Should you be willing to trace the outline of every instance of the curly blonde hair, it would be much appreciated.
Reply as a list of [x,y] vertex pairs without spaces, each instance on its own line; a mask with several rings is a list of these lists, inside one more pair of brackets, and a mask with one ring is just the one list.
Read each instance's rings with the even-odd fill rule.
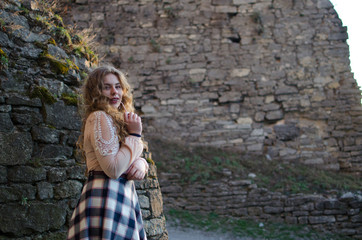
[[[81,108],[82,122],[81,134],[76,145],[81,152],[84,160],[85,160],[85,154],[83,149],[84,145],[84,132],[87,119],[91,113],[99,110],[107,113],[112,119],[115,124],[120,143],[123,143],[128,133],[126,124],[124,120],[124,112],[134,112],[133,97],[131,92],[131,88],[124,74],[115,68],[110,66],[103,66],[95,69],[89,74],[83,85],[82,90]],[[123,91],[120,108],[115,109],[109,105],[109,99],[101,93],[104,86],[104,77],[109,74],[113,74],[117,77]]]

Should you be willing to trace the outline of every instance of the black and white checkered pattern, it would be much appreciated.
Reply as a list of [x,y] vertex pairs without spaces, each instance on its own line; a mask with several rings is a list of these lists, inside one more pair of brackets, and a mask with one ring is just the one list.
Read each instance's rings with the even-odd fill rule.
[[129,181],[123,178],[113,179],[100,175],[90,175],[83,189],[80,200],[73,213],[67,239],[76,240],[86,239],[89,240],[143,240],[147,239],[144,229],[139,202],[133,181]]

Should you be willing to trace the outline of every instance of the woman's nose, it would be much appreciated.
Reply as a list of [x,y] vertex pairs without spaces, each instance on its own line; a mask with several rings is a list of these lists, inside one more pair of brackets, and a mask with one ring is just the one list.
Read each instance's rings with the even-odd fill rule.
[[112,95],[119,93],[118,92],[116,88],[114,87],[112,87],[111,91]]

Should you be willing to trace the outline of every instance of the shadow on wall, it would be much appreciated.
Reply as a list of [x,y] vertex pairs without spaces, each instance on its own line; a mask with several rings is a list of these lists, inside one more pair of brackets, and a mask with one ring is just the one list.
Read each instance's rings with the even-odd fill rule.
[[[0,238],[13,239],[65,239],[67,227],[73,210],[78,201],[85,178],[85,167],[75,153],[75,147],[81,124],[77,109],[78,89],[88,71],[90,64],[95,64],[95,55],[88,48],[88,52],[83,51],[88,46],[75,46],[75,36],[64,27],[60,18],[46,5],[34,5],[34,1],[0,1],[0,169]],[[145,227],[150,239],[168,239],[162,207],[162,198],[157,178],[155,166],[151,166],[147,179],[136,184],[145,221]]]

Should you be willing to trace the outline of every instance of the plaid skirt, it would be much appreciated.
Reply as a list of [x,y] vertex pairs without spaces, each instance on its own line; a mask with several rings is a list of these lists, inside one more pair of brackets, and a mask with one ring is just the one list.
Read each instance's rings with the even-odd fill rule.
[[80,199],[72,215],[70,226],[67,239],[76,240],[143,240],[147,239],[143,226],[142,217],[134,182],[123,178],[112,179],[104,175],[100,175],[90,174],[86,183],[83,188]]

